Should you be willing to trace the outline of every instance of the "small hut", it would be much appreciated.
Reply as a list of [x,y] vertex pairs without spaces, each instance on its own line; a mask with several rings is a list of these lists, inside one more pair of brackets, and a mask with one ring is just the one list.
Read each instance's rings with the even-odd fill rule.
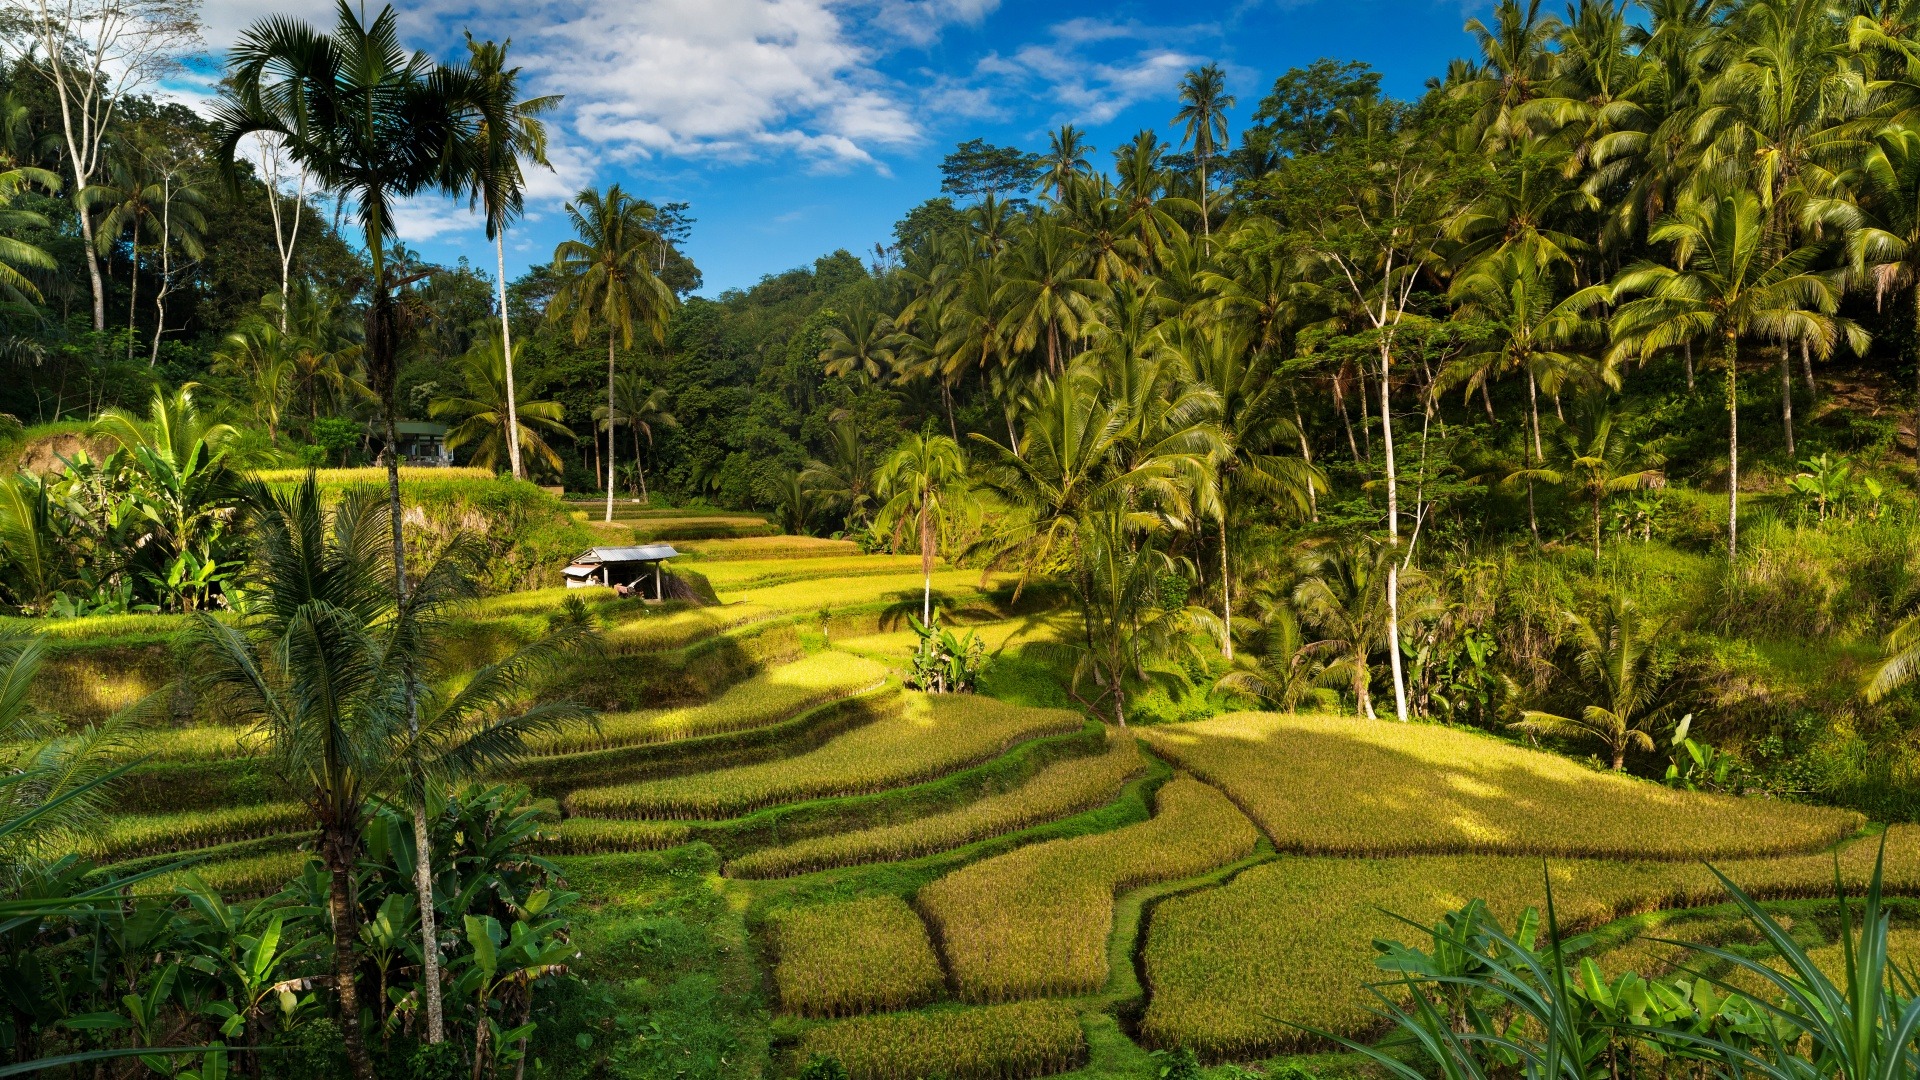
[[670,544],[591,548],[576,557],[563,571],[568,588],[599,586],[609,587],[650,600],[660,600],[663,595],[662,563],[680,554]]

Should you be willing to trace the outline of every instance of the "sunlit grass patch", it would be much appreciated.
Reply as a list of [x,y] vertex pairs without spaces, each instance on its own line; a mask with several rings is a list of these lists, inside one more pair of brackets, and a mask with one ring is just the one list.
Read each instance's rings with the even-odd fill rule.
[[921,918],[898,897],[880,896],[786,910],[775,915],[768,925],[776,952],[775,980],[782,1008],[805,1016],[832,1017],[906,1008],[929,1001],[941,990],[943,975]]
[[907,859],[954,848],[974,841],[1019,830],[1111,801],[1125,781],[1145,766],[1131,737],[1119,736],[1104,754],[1055,762],[1014,790],[989,796],[964,807],[920,819],[862,830],[830,834],[750,853],[728,863],[727,872],[738,877],[769,878],[861,863]]
[[[1376,937],[1414,942],[1420,933],[1388,912],[1426,924],[1478,897],[1509,925],[1527,906],[1544,907],[1543,863],[1531,857],[1460,855],[1389,858],[1284,857],[1246,871],[1225,887],[1169,900],[1154,911],[1144,956],[1153,993],[1141,1029],[1150,1044],[1188,1046],[1207,1056],[1245,1058],[1299,1046],[1310,1040],[1282,1020],[1348,1035],[1361,1035],[1378,1025],[1365,984],[1384,976],[1372,963]],[[1595,926],[1639,912],[1715,904],[1726,897],[1704,863],[1568,859],[1549,862],[1556,912],[1564,930]],[[1715,863],[1739,886],[1765,899],[1831,896],[1834,857],[1820,853]],[[1920,827],[1898,826],[1889,834],[1886,883],[1890,892],[1911,892],[1920,887]],[[1841,851],[1840,868],[1850,888],[1861,889],[1873,870],[1877,839],[1853,841]]]
[[1280,850],[1361,855],[1461,852],[1664,859],[1726,858],[1817,850],[1859,830],[1864,819],[1851,812],[1781,802],[1694,793],[1593,770],[1569,760],[1454,728],[1279,713],[1240,713],[1193,723],[1140,729],[1155,750],[1225,790],[1256,819]]
[[303,831],[313,828],[311,816],[303,805],[283,802],[209,810],[184,811],[164,814],[120,814],[112,817],[102,834],[84,841],[80,852],[99,862],[224,844],[286,832]]
[[856,1018],[812,1026],[801,1037],[797,1049],[801,1061],[816,1055],[834,1057],[846,1067],[850,1080],[919,1080],[924,1077],[944,1077],[948,1080],[1021,1080],[1066,1071],[1080,1064],[1085,1055],[1086,1041],[1075,1009],[1064,1001],[1040,1001],[981,1007],[933,1010]]
[[717,561],[739,559],[789,558],[858,555],[860,546],[851,540],[782,535],[778,536],[690,540],[676,543],[676,548],[684,552],[698,553],[702,561]]
[[1218,791],[1190,778],[1175,778],[1159,790],[1153,819],[1109,833],[1047,842],[974,864],[921,889],[915,899],[937,931],[959,992],[972,1001],[998,1001],[1031,996],[1092,992],[1105,982],[1108,974],[1107,944],[1115,894],[1132,886],[1193,876],[1251,854],[1259,836],[1250,822]]
[[537,753],[566,753],[659,742],[765,726],[789,717],[809,707],[876,686],[887,677],[884,665],[842,652],[824,651],[775,668],[731,687],[710,703],[673,709],[653,709],[602,716],[597,731],[585,726],[539,738],[531,747]]
[[741,815],[768,806],[805,799],[864,794],[916,783],[984,761],[1025,739],[1078,730],[1083,721],[1067,711],[1023,709],[972,696],[909,696],[907,708],[832,739],[819,748],[796,757],[687,776],[575,791],[568,799],[574,813],[608,817],[716,819]]
[[793,581],[827,578],[839,579],[877,574],[919,574],[919,556],[853,555],[799,559],[783,556],[728,560],[699,564],[700,571],[717,590],[735,590]]

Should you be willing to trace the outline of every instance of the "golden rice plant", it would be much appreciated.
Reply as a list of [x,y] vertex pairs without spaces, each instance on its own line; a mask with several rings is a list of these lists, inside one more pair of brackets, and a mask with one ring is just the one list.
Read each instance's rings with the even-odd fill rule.
[[836,1058],[846,1067],[850,1080],[919,1080],[924,1077],[944,1077],[948,1080],[1021,1080],[1063,1072],[1081,1065],[1086,1055],[1086,1043],[1076,1010],[1068,1002],[1032,1001],[990,1006],[901,1013],[844,1020],[812,1026],[800,1038],[796,1051],[802,1061],[818,1054]]
[[804,536],[767,536],[684,541],[675,543],[675,548],[685,553],[697,554],[703,562],[738,559],[803,558],[830,556],[848,556],[860,554],[858,544],[852,540],[819,538]]
[[[810,612],[897,600],[912,603],[917,610],[922,594],[923,580],[918,567],[893,573],[866,575],[849,579],[829,577],[723,592],[722,599],[761,605],[783,612]],[[935,591],[950,596],[974,598],[982,593],[980,573],[970,570],[943,570],[934,572],[932,580]],[[999,580],[1009,579],[1009,575],[1000,575]]]
[[1805,805],[1683,791],[1618,774],[1596,771],[1561,756],[1524,748],[1464,730],[1433,725],[1406,725],[1327,716],[1247,713],[1141,730],[1154,750],[1230,794],[1284,851],[1377,856],[1452,852],[1641,859],[1718,859],[1820,850],[1857,831],[1865,821],[1857,813]]
[[798,559],[788,556],[772,556],[756,559],[727,560],[701,565],[700,571],[717,590],[732,590],[827,577],[837,579],[882,574],[919,573],[919,556],[857,555]]
[[583,855],[623,852],[662,850],[687,842],[692,832],[687,825],[679,823],[581,817],[571,817],[550,826],[543,827],[534,845],[546,854]]
[[1126,779],[1140,772],[1144,763],[1131,736],[1114,737],[1104,754],[1055,762],[1012,791],[992,795],[959,809],[907,822],[811,838],[745,855],[727,864],[728,875],[747,878],[772,878],[861,863],[908,859],[954,848],[974,841],[1019,830],[1096,806],[1111,800]]
[[943,985],[943,975],[922,920],[903,900],[892,896],[880,896],[786,910],[771,917],[768,925],[777,960],[774,976],[782,1009],[805,1016],[839,1017],[912,1007],[934,999]]
[[316,857],[309,852],[295,850],[214,861],[152,878],[142,883],[143,891],[163,896],[188,883],[194,877],[230,900],[273,894],[300,874],[305,866]]
[[304,831],[313,827],[309,811],[301,804],[286,802],[148,815],[117,815],[110,820],[103,832],[82,842],[81,853],[100,861],[208,847],[286,832]]
[[[403,490],[409,481],[492,481],[498,478],[492,470],[468,467],[403,466],[399,469]],[[384,485],[388,483],[388,471],[385,467],[321,468],[313,470],[318,486],[323,490],[351,486],[373,484]],[[298,484],[306,479],[309,470],[302,468],[257,469],[251,473],[252,478],[269,485]]]
[[162,689],[175,677],[177,666],[165,645],[118,645],[105,647],[52,649],[34,681],[31,693],[34,701],[49,712],[81,722],[98,722]]
[[[1282,1019],[1356,1037],[1377,1025],[1365,984],[1383,976],[1373,964],[1376,937],[1412,942],[1416,932],[1387,912],[1426,924],[1478,897],[1508,924],[1528,906],[1544,907],[1543,863],[1535,857],[1456,855],[1373,859],[1290,856],[1245,871],[1227,886],[1165,901],[1153,913],[1145,953],[1146,972],[1153,991],[1141,1032],[1152,1045],[1184,1045],[1207,1057],[1257,1057],[1303,1044],[1302,1035]],[[1564,930],[1587,928],[1646,911],[1703,906],[1724,901],[1724,892],[1703,863],[1569,859],[1549,862],[1556,911]],[[1732,880],[1761,898],[1830,897],[1834,879],[1833,855],[1824,853],[1716,862]],[[1920,826],[1896,826],[1888,835],[1885,883],[1890,894],[1920,890]],[[1862,889],[1872,872],[1878,839],[1852,841],[1840,851],[1840,870],[1850,888]]]
[[1016,743],[1041,736],[1079,730],[1083,721],[1067,711],[1022,708],[975,696],[933,696],[913,694],[901,711],[831,739],[819,748],[791,758],[719,770],[710,773],[579,790],[567,800],[573,813],[592,816],[664,819],[716,819],[736,816],[769,806],[808,799],[866,794],[924,781],[990,759]]
[[543,737],[532,743],[536,753],[558,754],[654,743],[765,726],[787,718],[810,707],[877,686],[887,677],[884,665],[842,652],[824,651],[781,666],[729,688],[711,703],[674,709],[653,709],[602,716],[598,731],[583,727]]
[[1251,854],[1257,841],[1257,830],[1220,792],[1191,778],[1179,777],[1160,788],[1153,819],[1109,833],[1051,841],[974,864],[922,888],[915,899],[942,942],[956,986],[969,1001],[1000,1001],[1033,996],[1090,993],[1108,979],[1107,946],[1116,894],[1131,887],[1193,876]]
[[[1068,640],[1074,631],[1072,617],[1058,615],[1038,618],[1024,617],[963,624],[957,630],[977,634],[991,655],[1011,646],[1016,647],[1032,642]],[[880,657],[903,658],[912,654],[918,639],[910,628],[902,627],[893,630],[835,639],[835,646],[849,651]]]

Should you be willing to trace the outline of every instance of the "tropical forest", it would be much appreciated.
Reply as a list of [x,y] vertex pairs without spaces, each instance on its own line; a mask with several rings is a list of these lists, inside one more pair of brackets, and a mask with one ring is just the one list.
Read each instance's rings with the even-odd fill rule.
[[[536,53],[472,11],[466,33],[422,43],[412,11],[339,1],[300,15],[252,11],[217,49],[197,0],[8,0],[0,6],[0,1007],[0,1078],[250,1080],[1909,1080],[1920,1075],[1920,2],[1895,0],[1513,0],[1449,9],[1453,62],[1405,83],[1338,53],[1253,80],[1241,61],[1180,63],[1144,104],[1153,125],[1124,140],[1057,123],[1021,143],[950,139],[892,228],[719,288],[702,232],[727,209],[608,179],[542,202],[579,141]],[[457,207],[475,258],[423,255],[422,200]]]

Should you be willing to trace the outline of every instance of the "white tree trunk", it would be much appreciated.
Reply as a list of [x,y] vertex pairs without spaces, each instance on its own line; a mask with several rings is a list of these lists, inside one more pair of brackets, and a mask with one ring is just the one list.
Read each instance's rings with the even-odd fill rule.
[[605,522],[613,522],[615,447],[615,337],[610,328],[608,353],[609,379],[609,389],[607,423],[607,456]]
[[1389,339],[1383,335],[1381,349],[1382,378],[1381,383],[1381,411],[1388,505],[1388,529],[1394,557],[1389,560],[1388,574],[1389,654],[1394,689],[1396,718],[1403,723],[1409,719],[1404,675],[1399,645],[1398,568],[1398,497],[1394,439],[1391,421],[1390,376],[1391,357]]
[[515,479],[525,479],[522,460],[515,387],[514,367],[505,282],[504,249],[504,234],[502,229],[495,236],[498,276],[498,288],[507,403],[507,435],[511,473]]

